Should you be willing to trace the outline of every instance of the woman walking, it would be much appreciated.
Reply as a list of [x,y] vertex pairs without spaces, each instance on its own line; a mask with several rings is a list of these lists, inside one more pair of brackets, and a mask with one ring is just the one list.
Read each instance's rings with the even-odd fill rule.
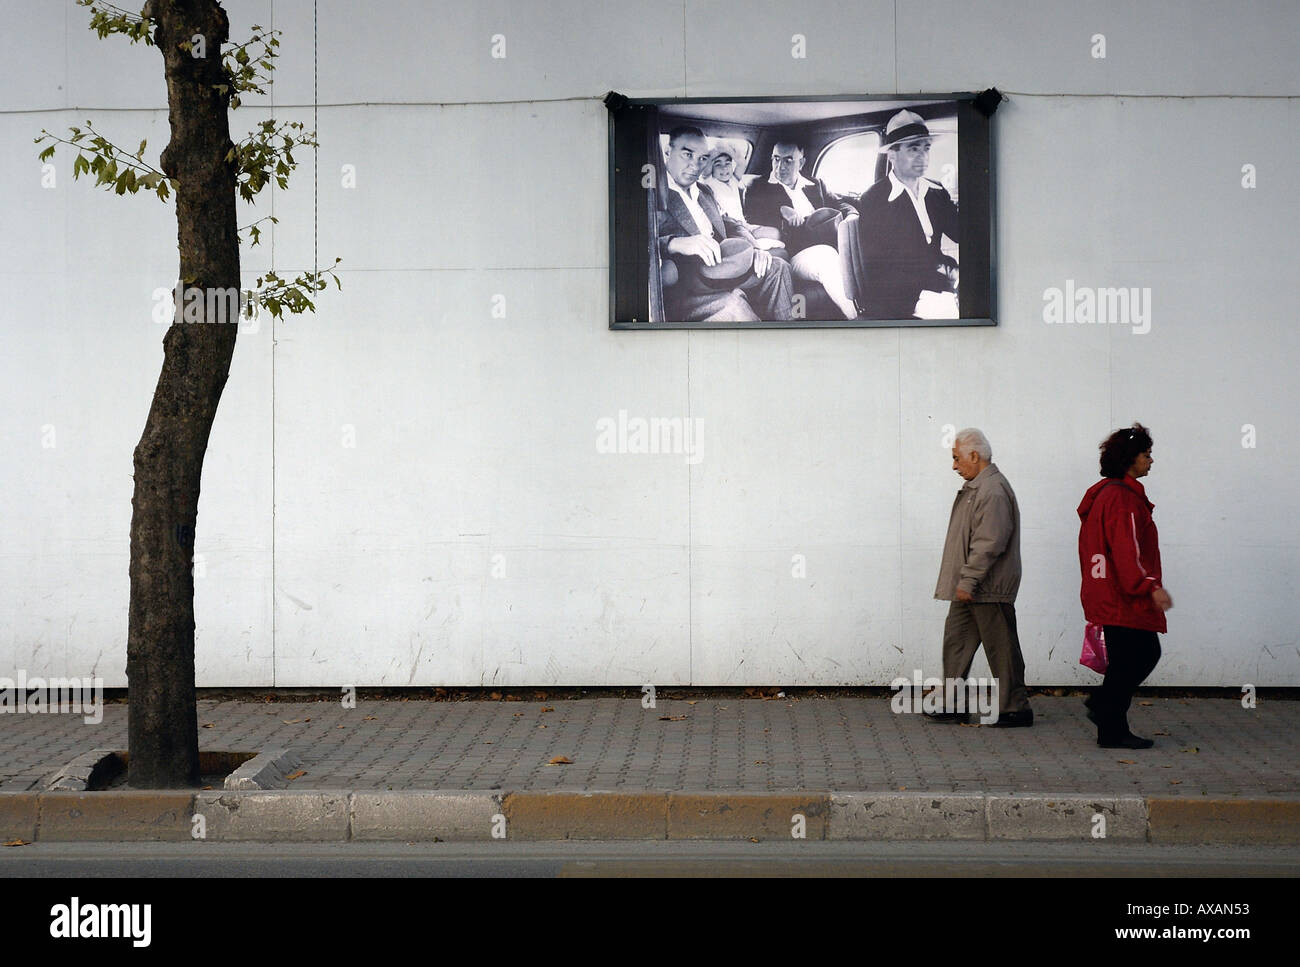
[[1103,682],[1086,701],[1088,716],[1097,726],[1099,747],[1141,749],[1153,747],[1154,741],[1132,734],[1126,716],[1137,688],[1156,666],[1161,654],[1158,634],[1167,630],[1164,612],[1174,605],[1163,585],[1157,530],[1151,514],[1154,508],[1139,480],[1150,472],[1152,440],[1147,429],[1137,422],[1130,428],[1115,431],[1100,446],[1101,480],[1088,489],[1078,509],[1081,525],[1078,544],[1082,576],[1081,599],[1086,621],[1103,626],[1108,665]]

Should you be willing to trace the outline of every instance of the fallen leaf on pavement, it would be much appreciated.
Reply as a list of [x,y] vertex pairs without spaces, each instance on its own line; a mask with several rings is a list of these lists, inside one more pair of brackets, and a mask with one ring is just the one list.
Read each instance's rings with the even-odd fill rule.
[[1119,763],[1124,764],[1135,764],[1135,760],[1119,759],[1121,760],[1115,760]]
[[1174,785],[1181,784],[1183,780],[1170,780],[1169,784]]
[[687,704],[692,705],[693,705],[697,704],[697,700],[691,700],[687,702]]
[[755,837],[749,837],[749,841],[754,843],[758,843],[759,839]]
[[667,715],[659,716],[657,720],[664,721],[682,721],[688,717],[684,714],[680,715],[674,716]]
[[547,706],[540,709],[541,713],[553,712],[555,711],[554,707]]
[[1199,753],[1199,747],[1193,746],[1181,750],[1182,752]]
[[306,770],[298,770],[286,776],[286,780],[295,780],[307,774]]
[[572,764],[572,761],[565,756],[561,755],[552,758],[548,763],[548,765],[555,765]]
[[1142,706],[1151,706],[1154,704],[1150,701],[1140,701],[1138,704]]
[[205,723],[201,725],[202,728],[209,729],[214,727],[214,723]]
[[500,692],[491,692],[488,697],[493,700],[500,700],[502,696]]
[[15,847],[27,845],[30,845],[30,842],[19,839],[13,840],[1,844],[5,847]]
[[373,715],[368,715],[363,718],[363,721],[369,721],[376,720],[377,717]]
[[290,720],[282,720],[284,724],[298,724],[303,720],[297,719]]
[[1167,731],[1156,731],[1151,734],[1158,736],[1168,736],[1171,734]]
[[520,717],[524,715],[526,713],[520,712],[518,713],[513,713],[513,717]]

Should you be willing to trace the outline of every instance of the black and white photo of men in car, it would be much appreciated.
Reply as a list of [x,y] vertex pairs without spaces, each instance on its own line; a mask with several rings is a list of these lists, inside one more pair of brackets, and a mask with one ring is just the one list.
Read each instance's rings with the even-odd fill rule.
[[650,319],[655,322],[740,324],[797,320],[831,325],[860,322],[959,319],[958,278],[960,228],[956,101],[923,102],[771,101],[740,103],[666,103],[658,109],[658,142],[651,159],[658,176],[650,214],[655,265],[650,275]]

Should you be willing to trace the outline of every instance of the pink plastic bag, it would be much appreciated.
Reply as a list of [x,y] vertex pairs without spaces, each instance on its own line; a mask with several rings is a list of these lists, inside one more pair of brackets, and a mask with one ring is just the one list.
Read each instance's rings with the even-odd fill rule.
[[1108,664],[1104,635],[1104,630],[1102,626],[1089,622],[1086,626],[1080,663],[1101,674],[1106,672]]

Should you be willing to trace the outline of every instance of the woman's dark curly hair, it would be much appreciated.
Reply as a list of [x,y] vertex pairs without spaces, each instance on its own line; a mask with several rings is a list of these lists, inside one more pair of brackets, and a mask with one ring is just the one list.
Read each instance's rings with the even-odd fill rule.
[[1147,428],[1135,422],[1132,427],[1115,431],[1100,445],[1100,471],[1102,476],[1113,479],[1120,479],[1124,477],[1138,456],[1152,447],[1152,439]]

